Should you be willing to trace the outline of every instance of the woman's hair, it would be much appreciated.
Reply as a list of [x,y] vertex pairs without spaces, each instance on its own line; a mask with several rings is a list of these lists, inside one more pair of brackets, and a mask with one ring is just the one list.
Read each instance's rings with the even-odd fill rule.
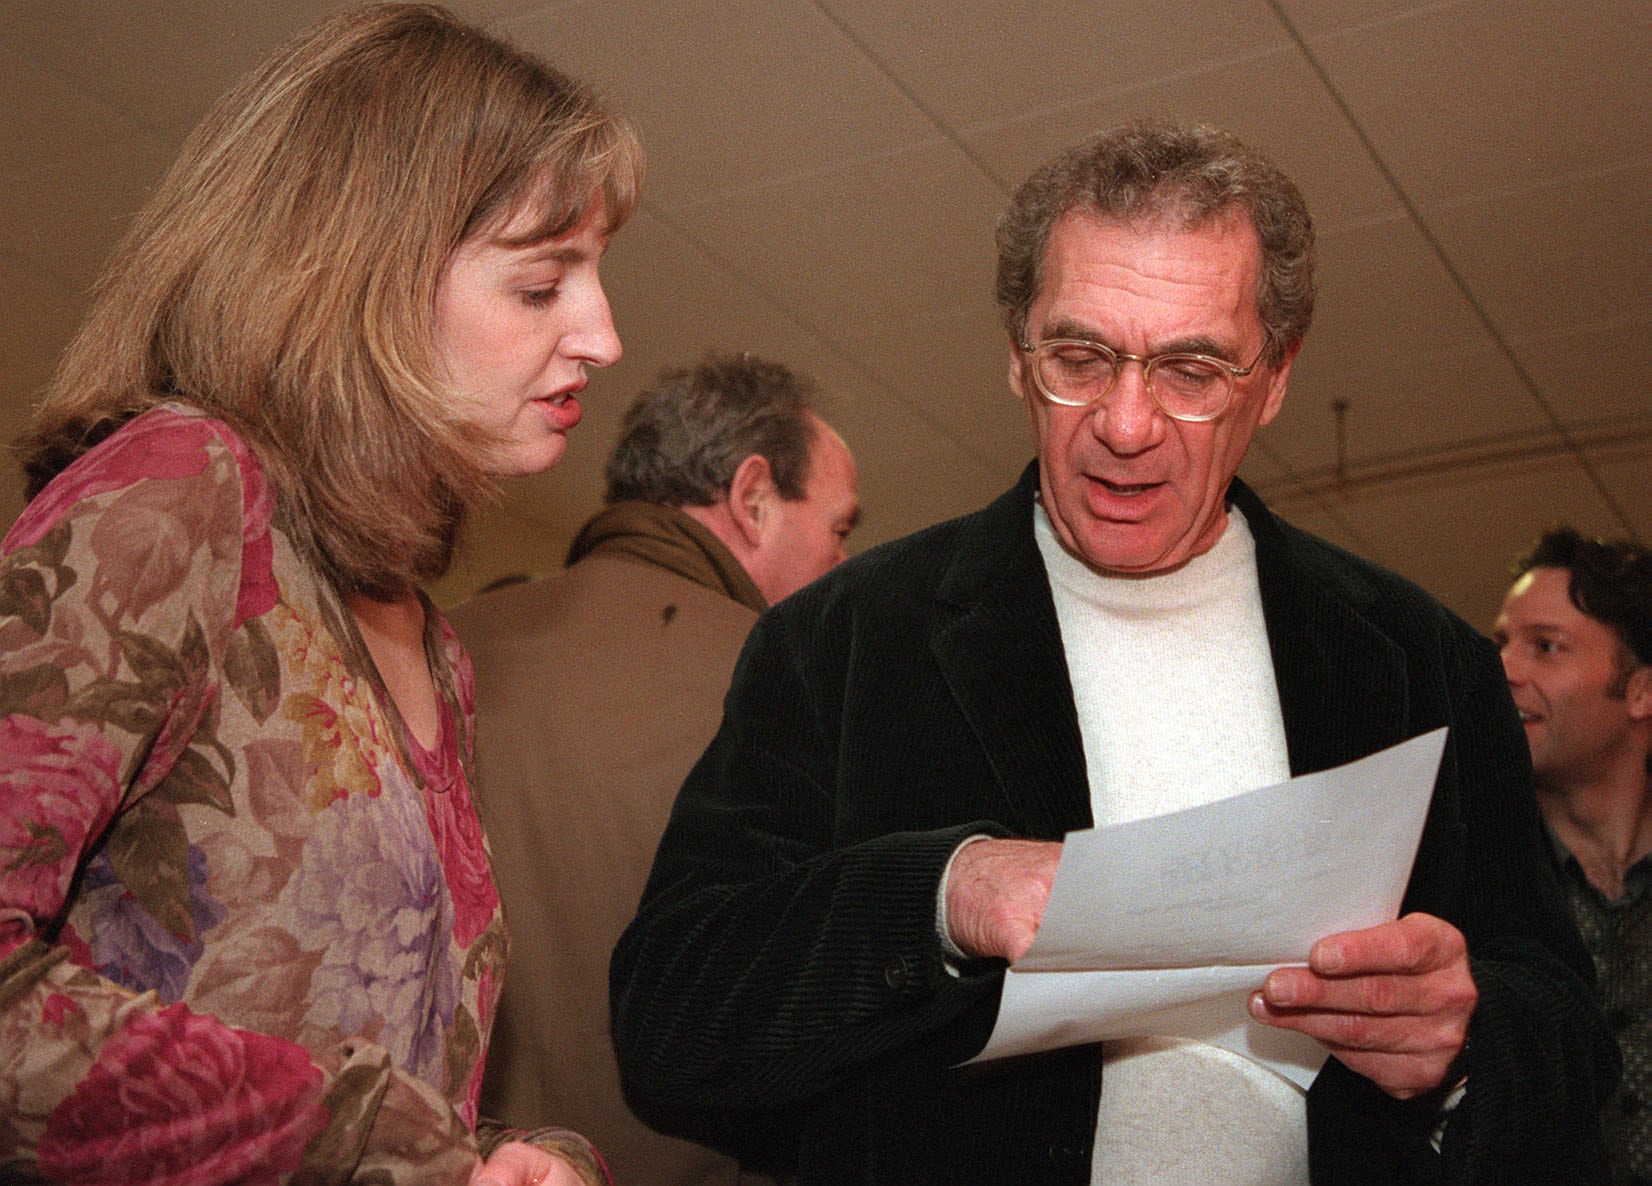
[[[599,208],[606,234],[618,230],[634,208],[643,165],[636,134],[580,84],[433,5],[381,4],[350,10],[303,33],[223,95],[187,140],[180,156],[138,215],[95,290],[91,312],[69,347],[21,446],[31,497],[62,468],[133,415],[174,398],[222,418],[243,434],[269,471],[294,540],[338,586],[385,598],[446,570],[464,511],[492,490],[498,441],[461,419],[441,378],[434,338],[434,295],[448,258],[462,240],[512,231],[510,242],[533,242],[568,232]],[[532,215],[535,225],[521,234],[515,220]]]
[[777,490],[785,500],[805,498],[812,447],[816,435],[814,383],[783,365],[751,355],[711,352],[694,366],[663,371],[624,413],[620,439],[605,467],[607,503],[635,499],[670,506],[709,506],[728,494],[739,464],[753,454],[767,458]]
[[1055,224],[1071,210],[1122,223],[1145,224],[1165,217],[1192,229],[1237,211],[1249,219],[1259,235],[1262,253],[1258,314],[1268,337],[1268,363],[1276,366],[1309,329],[1315,296],[1312,222],[1300,190],[1269,159],[1226,132],[1204,125],[1179,126],[1150,119],[1105,130],[1041,167],[1018,190],[997,225],[998,260],[995,295],[1011,335],[1023,342],[1030,308],[1040,289],[1045,251]]

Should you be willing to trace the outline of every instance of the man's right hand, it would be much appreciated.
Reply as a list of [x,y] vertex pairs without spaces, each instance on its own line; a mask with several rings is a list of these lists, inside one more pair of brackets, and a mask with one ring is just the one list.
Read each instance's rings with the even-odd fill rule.
[[954,857],[946,884],[946,922],[952,943],[972,958],[1000,957],[1012,963],[1028,950],[1039,927],[1061,853],[1061,842],[1000,839],[982,839],[966,844]]

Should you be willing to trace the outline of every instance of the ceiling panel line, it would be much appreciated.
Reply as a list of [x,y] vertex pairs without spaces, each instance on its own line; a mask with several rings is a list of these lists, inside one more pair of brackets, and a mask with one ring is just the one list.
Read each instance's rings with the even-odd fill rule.
[[1539,179],[1463,192],[1451,198],[1431,203],[1432,208],[1441,212],[1451,212],[1508,198],[1523,197],[1572,188],[1644,169],[1652,162],[1652,153],[1614,159],[1610,164],[1554,174]]
[[1523,389],[1552,427],[1611,514],[1631,539],[1640,540],[1634,524],[1592,463],[1583,447],[1576,441],[1477,294],[1457,266],[1348,103],[1279,0],[1265,0],[1284,30],[1292,40],[1374,165],[1469,308],[1471,312],[1514,371]]
[[[1576,461],[1569,447],[1545,429],[1488,436],[1425,449],[1408,450],[1367,458],[1344,468],[1337,464],[1322,466],[1290,476],[1292,491],[1277,490],[1277,483],[1257,482],[1258,491],[1284,503],[1326,492],[1341,498],[1395,483],[1424,480],[1444,480],[1459,484],[1478,479],[1480,471],[1539,468]],[[1652,416],[1613,418],[1597,423],[1577,426],[1572,433],[1574,442],[1586,448],[1592,456],[1612,459],[1645,454],[1652,443]]]
[[871,48],[859,35],[822,0],[812,0],[816,8],[863,57],[866,61],[882,74],[919,113],[927,120],[994,186],[1007,198],[1013,191],[1013,184],[999,175],[963,138],[953,127],[936,112],[890,67]]
[[[1264,456],[1286,476],[1284,482],[1304,500],[1310,503],[1345,533],[1354,549],[1367,558],[1377,563],[1393,567],[1380,548],[1348,519],[1337,504],[1327,497],[1325,491],[1314,486],[1292,466],[1282,454],[1271,446],[1264,430],[1254,437],[1251,447]],[[1278,487],[1280,483],[1256,483],[1259,491]],[[1270,501],[1280,499],[1281,495],[1276,493],[1267,496]]]
[[860,354],[821,329],[792,306],[721,255],[685,225],[645,199],[643,203],[649,214],[736,282],[752,292],[821,344],[827,352],[863,379],[874,389],[902,406],[944,440],[957,447],[962,454],[991,471],[999,459],[984,454],[975,440],[955,433],[951,422],[931,412],[929,404],[909,401],[864,362]]

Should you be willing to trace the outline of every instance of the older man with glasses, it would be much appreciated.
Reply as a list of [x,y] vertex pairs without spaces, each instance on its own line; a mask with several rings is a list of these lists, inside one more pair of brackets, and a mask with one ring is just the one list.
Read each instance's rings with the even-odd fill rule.
[[[1282,523],[1234,476],[1256,431],[1277,416],[1313,310],[1312,225],[1298,189],[1263,157],[1216,129],[1138,124],[1105,132],[1049,163],[1022,186],[999,225],[998,298],[1009,333],[1009,385],[1028,410],[1038,458],[991,507],[855,559],[760,622],[733,681],[721,731],[683,788],[641,905],[613,964],[616,1043],[632,1102],[651,1121],[796,1170],[799,1182],[919,1183],[1600,1181],[1598,1103],[1617,1071],[1611,1042],[1591,998],[1589,961],[1565,915],[1535,809],[1519,726],[1494,649],[1417,588]],[[1260,1061],[1197,1041],[1158,1039],[1070,1045],[971,1067],[997,1017],[1006,965],[1025,953],[1040,923],[1067,831],[1164,815],[1347,762],[1445,725],[1449,740],[1399,919],[1320,938],[1306,965],[1275,969],[1235,1011],[1237,1024],[1320,1044],[1329,1056],[1306,1093]]]

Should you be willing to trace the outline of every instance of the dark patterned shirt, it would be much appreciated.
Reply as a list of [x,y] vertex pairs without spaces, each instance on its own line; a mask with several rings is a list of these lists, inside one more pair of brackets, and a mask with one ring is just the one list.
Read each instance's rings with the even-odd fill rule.
[[1652,1186],[1652,855],[1639,860],[1626,874],[1624,896],[1611,901],[1589,881],[1578,861],[1556,840],[1562,867],[1562,881],[1572,915],[1594,961],[1602,1009],[1622,1051],[1623,1071],[1620,1085],[1604,1116],[1604,1127],[1614,1183],[1620,1186]]

